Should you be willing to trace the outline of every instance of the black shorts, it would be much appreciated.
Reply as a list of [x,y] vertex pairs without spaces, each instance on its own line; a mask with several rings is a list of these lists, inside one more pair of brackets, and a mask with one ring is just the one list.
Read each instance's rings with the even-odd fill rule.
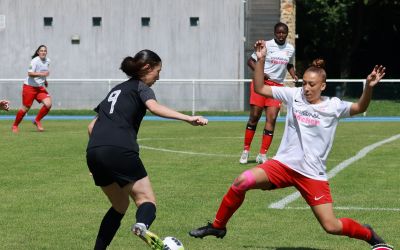
[[86,155],[88,167],[93,176],[94,181],[96,186],[106,186],[116,182],[122,187],[131,182],[134,182],[147,176],[147,173],[139,157],[138,153],[128,149],[112,146],[102,146],[98,147],[87,149],[87,155]]

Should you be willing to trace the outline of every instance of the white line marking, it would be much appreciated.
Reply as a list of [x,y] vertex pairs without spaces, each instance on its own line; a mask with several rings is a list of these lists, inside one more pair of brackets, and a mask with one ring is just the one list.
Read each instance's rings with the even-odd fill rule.
[[[330,179],[337,175],[338,173],[346,168],[354,162],[362,158],[367,155],[367,153],[384,144],[391,142],[400,138],[400,134],[395,135],[389,138],[370,145],[362,149],[354,156],[342,162],[336,166],[330,171],[329,171],[327,175],[329,180]],[[276,202],[269,204],[269,208],[281,209],[285,208],[285,206],[294,201],[301,196],[299,192],[295,192]]]
[[175,153],[184,154],[194,155],[207,156],[228,157],[238,157],[238,155],[220,154],[204,153],[192,152],[186,151],[168,150],[170,149],[157,148],[140,145],[140,148],[148,149],[153,150],[165,152]]
[[[355,207],[334,207],[334,210],[354,210],[378,211],[399,212],[400,210],[400,208],[373,208]],[[283,209],[298,210],[308,210],[311,208],[309,207],[286,207]]]
[[[137,141],[141,141],[158,140],[156,141],[165,140],[183,140],[181,139],[187,140],[191,140],[205,139],[209,140],[211,138],[209,137],[178,137],[180,138],[174,137],[167,137],[165,138],[141,138],[137,139]],[[212,137],[212,139],[243,139],[243,137]]]
[[[151,147],[147,146],[140,145],[139,144],[140,148],[165,152],[194,155],[206,156],[227,157],[238,157],[240,154],[235,155],[223,154],[203,153],[186,151],[172,150],[168,149]],[[186,137],[174,138],[170,137],[172,138],[141,138],[136,141],[141,141],[158,140],[156,141],[165,140],[176,140],[183,139],[187,140],[194,139],[198,140],[199,139],[210,139],[209,137],[205,137],[201,138],[197,137]],[[213,139],[243,139],[243,137],[213,137]]]

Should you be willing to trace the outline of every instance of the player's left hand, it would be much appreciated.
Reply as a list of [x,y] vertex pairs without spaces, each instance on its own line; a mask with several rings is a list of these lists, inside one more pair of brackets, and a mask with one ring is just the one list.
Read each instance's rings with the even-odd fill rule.
[[367,76],[366,82],[367,86],[373,87],[384,77],[386,68],[381,65],[376,65],[373,69],[371,73]]
[[208,119],[205,118],[201,116],[192,116],[189,122],[191,125],[196,126],[203,126],[208,124]]
[[297,75],[295,75],[293,79],[294,79],[294,83],[298,83],[299,80]]
[[265,58],[267,51],[266,44],[264,40],[259,40],[255,43],[254,47],[257,58],[257,60],[259,60]]

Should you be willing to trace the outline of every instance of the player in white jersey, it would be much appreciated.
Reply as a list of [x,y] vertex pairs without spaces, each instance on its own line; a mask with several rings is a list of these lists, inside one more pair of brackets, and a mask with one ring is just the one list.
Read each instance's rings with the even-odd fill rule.
[[[261,164],[265,162],[267,158],[267,153],[272,141],[276,121],[280,108],[281,102],[277,100],[260,95],[254,92],[254,83],[251,81],[250,88],[250,113],[248,122],[246,126],[243,151],[239,161],[242,164],[246,164],[248,160],[250,148],[256,129],[259,120],[262,114],[263,110],[265,110],[266,122],[264,127],[262,141],[259,152],[256,158],[256,162]],[[293,63],[295,51],[294,47],[286,41],[289,32],[288,27],[286,24],[280,22],[275,25],[274,30],[275,38],[266,42],[269,49],[265,59],[264,74],[264,84],[272,86],[283,86],[284,80],[287,70],[296,82],[298,79],[296,75]],[[254,52],[248,61],[248,65],[253,71],[257,60],[255,53]]]
[[47,78],[49,75],[49,66],[50,60],[47,56],[47,47],[44,45],[40,45],[37,49],[33,55],[28,71],[28,76],[24,82],[23,86],[22,95],[22,106],[18,111],[14,122],[11,130],[15,133],[19,132],[18,126],[27,112],[28,112],[32,105],[34,100],[38,102],[43,104],[36,117],[32,122],[36,127],[39,132],[45,131],[41,124],[41,120],[50,110],[52,105],[52,101],[51,97],[45,88],[48,86]]
[[201,237],[211,235],[221,238],[226,235],[226,224],[233,214],[240,206],[244,200],[246,192],[251,189],[271,190],[293,186],[298,190],[309,205],[318,221],[327,233],[337,235],[342,235],[366,241],[371,245],[384,244],[384,240],[377,235],[369,225],[362,225],[350,218],[338,218],[334,215],[331,195],[326,175],[325,162],[331,148],[339,118],[351,116],[364,112],[367,108],[371,99],[373,87],[380,81],[385,74],[385,67],[376,65],[367,78],[365,88],[359,100],[354,103],[342,101],[337,98],[332,98],[321,96],[321,92],[326,88],[326,74],[324,69],[319,66],[321,61],[315,61],[315,65],[308,68],[303,76],[303,86],[298,88],[268,86],[264,84],[263,72],[266,50],[265,42],[261,40],[256,43],[255,47],[258,60],[256,64],[254,73],[255,91],[263,96],[276,98],[287,104],[288,108],[285,130],[280,147],[275,157],[256,167],[245,171],[237,177],[227,193],[224,197],[216,215],[214,222],[189,232],[192,237]]

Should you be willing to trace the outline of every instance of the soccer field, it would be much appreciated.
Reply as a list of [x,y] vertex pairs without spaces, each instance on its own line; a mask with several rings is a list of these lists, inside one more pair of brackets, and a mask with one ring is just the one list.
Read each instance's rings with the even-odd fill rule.
[[[234,178],[244,170],[255,166],[254,159],[259,148],[262,130],[260,124],[252,145],[251,162],[242,166],[238,162],[242,147],[245,122],[211,122],[205,127],[193,127],[182,122],[170,121],[144,121],[139,134],[141,149],[141,158],[150,176],[157,198],[157,218],[150,229],[161,237],[174,236],[181,240],[187,249],[277,249],[281,250],[300,249],[370,249],[367,243],[349,238],[329,235],[324,232],[301,197],[280,209],[273,209],[268,207],[296,191],[291,188],[274,191],[249,190],[242,206],[229,222],[227,235],[223,240],[213,238],[195,239],[188,236],[187,232],[196,227],[205,225],[208,220],[212,221],[221,200]],[[0,121],[0,149],[1,155],[0,174],[0,249],[92,249],[101,219],[110,206],[105,196],[93,183],[85,162],[85,152],[87,141],[87,121],[55,121],[45,120],[43,124],[47,130],[39,134],[29,121],[23,121],[18,135],[11,134],[11,121]],[[400,142],[399,138],[371,149],[366,147],[400,134],[400,122],[342,122],[338,127],[334,144],[328,162],[329,171],[345,160],[355,156],[363,149],[369,151],[364,157],[359,157],[330,180],[330,184],[337,216],[354,218],[360,222],[370,224],[390,244],[396,248],[400,247],[400,213],[399,162]],[[135,220],[135,209],[131,207],[123,220],[120,228],[109,249],[150,249],[138,238],[130,233],[130,226]],[[281,138],[284,123],[278,123],[270,154],[275,154]]]

